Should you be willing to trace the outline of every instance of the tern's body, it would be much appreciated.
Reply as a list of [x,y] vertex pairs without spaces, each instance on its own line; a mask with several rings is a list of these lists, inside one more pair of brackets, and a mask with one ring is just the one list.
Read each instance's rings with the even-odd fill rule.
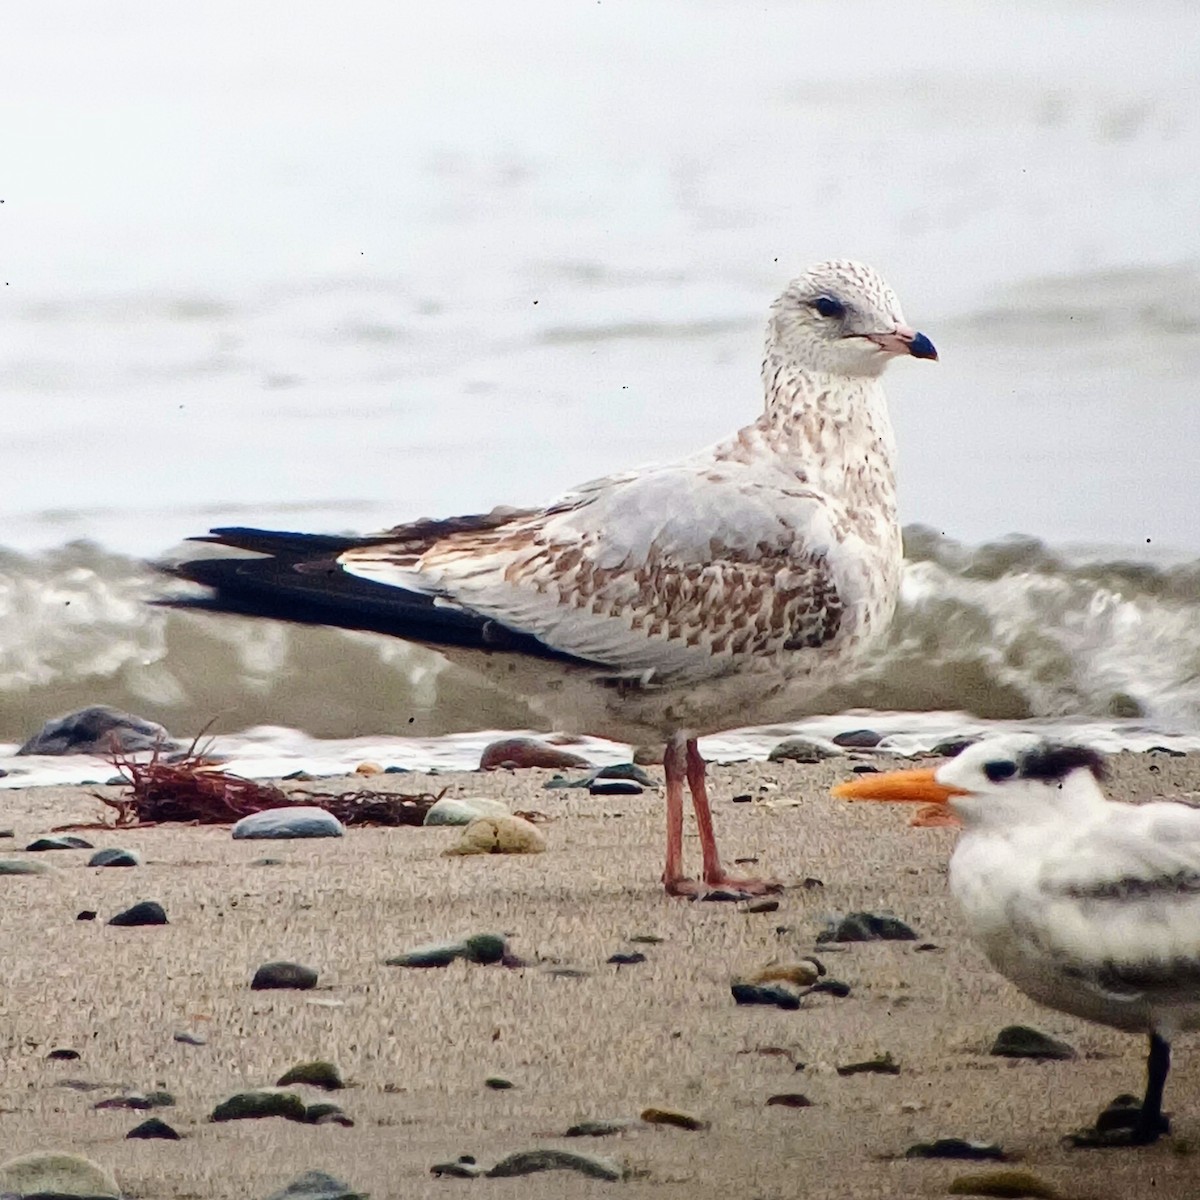
[[931,342],[904,323],[896,296],[873,270],[840,260],[816,266],[791,283],[773,305],[763,362],[764,410],[760,418],[728,440],[681,461],[594,480],[546,507],[414,523],[360,539],[239,529],[216,530],[208,540],[269,557],[208,559],[181,564],[176,573],[213,589],[209,597],[177,602],[189,606],[388,633],[431,646],[532,706],[552,727],[636,742],[666,740],[668,851],[664,879],[671,892],[703,891],[682,876],[682,795],[685,779],[692,793],[704,855],[704,889],[763,890],[759,882],[729,880],[717,856],[696,737],[731,726],[782,719],[851,665],[890,624],[900,583],[901,547],[895,500],[894,443],[879,375],[894,356],[937,357]]
[[[1126,1141],[1151,1142],[1166,1128],[1160,1102],[1169,1062],[1169,1042],[1177,1032],[1200,1027],[1200,810],[1167,801],[1134,806],[1106,799],[1100,785],[1104,767],[1095,752],[1078,747],[1052,745],[1024,736],[992,739],[971,748],[936,771],[898,772],[841,785],[834,792],[847,798],[928,800],[949,804],[965,825],[949,864],[950,887],[962,908],[968,930],[996,969],[1034,1000],[1070,1015],[1151,1038],[1149,1082],[1146,1100],[1121,1135]],[[1114,1137],[1097,1135],[1097,1144],[1114,1144]]]

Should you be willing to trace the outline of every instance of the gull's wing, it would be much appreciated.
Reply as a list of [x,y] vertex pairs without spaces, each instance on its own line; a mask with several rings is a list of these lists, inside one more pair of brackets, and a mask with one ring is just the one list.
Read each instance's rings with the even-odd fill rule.
[[1174,997],[1194,999],[1200,986],[1200,811],[1182,804],[1160,802],[1140,806],[1106,805],[1104,819],[1083,826],[1048,854],[1038,875],[1039,911],[1022,914],[1023,932],[1060,961],[1067,972],[1106,996],[1123,999],[1153,998],[1168,1002]]
[[451,531],[430,540],[412,536],[410,526],[393,531],[396,542],[355,547],[338,557],[339,567],[357,577],[430,597],[534,638],[560,653],[605,665],[616,673],[654,678],[714,675],[739,659],[827,646],[852,627],[866,580],[863,548],[840,507],[814,489],[741,463],[690,462],[602,479],[581,488],[545,510],[520,512],[487,527]]

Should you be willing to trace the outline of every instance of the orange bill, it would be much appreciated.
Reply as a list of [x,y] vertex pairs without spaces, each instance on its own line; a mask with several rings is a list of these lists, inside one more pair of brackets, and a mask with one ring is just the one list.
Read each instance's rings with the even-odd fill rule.
[[913,802],[928,805],[945,805],[953,796],[966,794],[963,790],[950,787],[940,783],[935,779],[936,767],[859,775],[852,780],[837,785],[830,790],[834,797],[856,801],[864,800],[886,802]]

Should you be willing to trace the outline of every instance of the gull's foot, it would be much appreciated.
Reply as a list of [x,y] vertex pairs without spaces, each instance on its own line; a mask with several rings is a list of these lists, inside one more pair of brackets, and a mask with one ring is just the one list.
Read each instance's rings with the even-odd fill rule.
[[776,881],[750,878],[733,878],[723,874],[701,881],[685,878],[670,880],[664,879],[664,887],[669,895],[686,897],[694,900],[735,902],[780,891],[783,885]]
[[1144,1114],[1139,1100],[1131,1094],[1121,1094],[1100,1113],[1094,1126],[1079,1130],[1062,1139],[1069,1148],[1112,1148],[1144,1146],[1152,1144],[1170,1131],[1170,1120],[1164,1113],[1151,1116]]

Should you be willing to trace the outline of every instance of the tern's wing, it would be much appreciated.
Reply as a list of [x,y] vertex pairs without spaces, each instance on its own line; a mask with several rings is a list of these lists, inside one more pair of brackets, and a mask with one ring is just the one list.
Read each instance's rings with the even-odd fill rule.
[[782,486],[777,477],[737,463],[686,463],[597,480],[538,513],[521,513],[490,528],[452,532],[416,548],[398,541],[350,549],[337,560],[343,570],[381,584],[432,597],[440,604],[462,609],[534,638],[561,653],[605,665],[618,673],[654,678],[717,674],[739,659],[824,647],[845,633],[856,618],[854,606],[865,585],[864,552],[837,505],[815,490],[801,485]]

